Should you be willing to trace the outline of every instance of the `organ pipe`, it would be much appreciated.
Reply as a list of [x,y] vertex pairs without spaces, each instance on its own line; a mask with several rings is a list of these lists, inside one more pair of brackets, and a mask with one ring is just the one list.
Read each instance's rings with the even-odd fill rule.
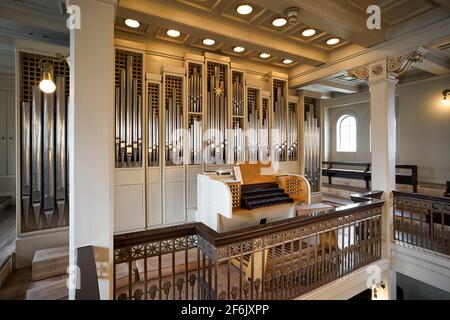
[[[68,208],[67,152],[67,99],[64,77],[56,77],[56,92],[49,94],[42,94],[38,86],[32,88],[31,102],[22,102],[20,127],[21,141],[21,208],[24,232],[67,225],[66,216]],[[33,219],[29,220],[32,215]]]
[[116,124],[115,137],[116,167],[135,167],[141,165],[142,157],[142,96],[138,94],[139,89],[138,84],[138,80],[133,77],[133,69],[134,57],[128,54],[126,61],[126,67],[119,70],[119,78],[118,87],[115,88],[115,110]]
[[321,161],[320,163],[320,124],[318,108],[314,101],[308,102],[305,99],[305,111],[304,134],[305,138],[304,145],[305,176],[310,183],[312,192],[320,191]]

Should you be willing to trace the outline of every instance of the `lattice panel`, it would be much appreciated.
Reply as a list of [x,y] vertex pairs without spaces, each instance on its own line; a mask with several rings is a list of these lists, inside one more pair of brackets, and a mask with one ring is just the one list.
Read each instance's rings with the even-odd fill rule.
[[115,63],[115,85],[119,87],[120,79],[120,69],[126,69],[127,61],[127,56],[133,56],[133,64],[132,69],[133,79],[136,79],[138,82],[138,95],[142,94],[143,69],[143,58],[142,54],[134,52],[121,50],[116,50]]
[[53,65],[53,73],[54,79],[59,76],[65,77],[66,96],[69,96],[69,85],[70,71],[69,66],[65,60],[59,61],[55,57],[35,54],[27,52],[19,52],[20,82],[21,85],[20,90],[20,100],[23,102],[31,102],[32,98],[32,87],[38,85],[42,77],[42,71],[39,66],[39,60],[44,59]]
[[286,85],[286,81],[275,79],[273,81],[273,85],[274,89],[277,88],[281,88],[282,90],[282,92],[281,92],[284,97],[285,95]]
[[241,196],[241,184],[237,182],[238,183],[228,183],[228,186],[230,190],[232,197],[232,205],[233,209],[235,209],[240,208]]
[[160,112],[159,108],[160,102],[160,84],[149,82],[148,85],[148,147],[149,145],[148,154],[148,166],[159,166],[159,156],[160,150],[159,143],[160,129],[159,131],[160,116],[159,118]]
[[188,97],[188,111],[190,112],[201,113],[203,109],[203,103],[202,99],[203,93],[203,76],[202,71],[203,66],[201,64],[189,63],[188,66],[188,75],[187,79]]
[[175,102],[178,104],[182,105],[183,99],[183,78],[178,76],[166,75],[165,78],[165,92],[166,106],[167,104],[168,99],[172,97],[173,90],[175,90]]
[[198,72],[201,73],[202,71],[202,69],[203,65],[194,63],[189,63],[188,69],[189,75],[195,74],[194,73],[194,69],[197,68]]
[[159,84],[157,83],[149,83],[148,86],[149,100],[148,102],[149,106],[149,110],[154,110],[156,116],[159,116],[159,109],[160,95]]
[[219,67],[219,75],[220,81],[223,81],[224,85],[224,94],[226,97],[227,93],[227,67],[226,65],[209,62],[208,61],[207,68],[207,80],[208,86],[206,90],[211,91],[210,85],[210,81],[211,77],[213,77],[215,73],[215,66]]
[[269,114],[268,116],[269,103],[269,99],[267,98],[263,98],[262,101],[262,127],[264,128],[268,128]]
[[244,88],[243,73],[241,72],[233,71],[232,74],[232,110],[233,116],[244,116]]

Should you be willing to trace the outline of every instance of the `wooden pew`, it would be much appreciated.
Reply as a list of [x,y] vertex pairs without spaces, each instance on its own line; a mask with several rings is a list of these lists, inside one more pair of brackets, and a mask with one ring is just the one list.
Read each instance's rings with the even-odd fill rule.
[[[370,189],[371,173],[371,163],[340,162],[328,161],[323,161],[322,163],[324,167],[322,170],[322,176],[328,177],[328,183],[332,184],[332,177],[350,179],[361,180],[365,181],[366,189]],[[404,173],[396,172],[396,183],[399,184],[411,185],[413,188],[413,192],[417,193],[418,178],[417,177],[417,165],[396,165],[396,169],[404,169],[411,170],[411,173]],[[346,170],[345,167],[357,167],[361,168],[360,170],[351,168]],[[344,168],[337,168],[336,166],[344,167]]]

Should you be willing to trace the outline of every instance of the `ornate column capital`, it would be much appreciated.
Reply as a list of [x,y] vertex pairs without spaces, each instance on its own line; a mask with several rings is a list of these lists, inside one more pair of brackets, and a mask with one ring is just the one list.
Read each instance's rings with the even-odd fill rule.
[[379,79],[387,78],[396,79],[410,69],[414,64],[423,62],[424,58],[424,52],[421,48],[412,52],[405,54],[386,58],[373,63],[353,68],[347,71],[347,75],[356,79],[370,81],[381,80]]

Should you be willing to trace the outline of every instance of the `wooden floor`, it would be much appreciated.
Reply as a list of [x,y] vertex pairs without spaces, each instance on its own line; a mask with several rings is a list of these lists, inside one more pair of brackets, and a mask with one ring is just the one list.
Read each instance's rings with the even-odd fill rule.
[[15,270],[9,275],[5,282],[0,288],[0,300],[25,300],[26,296],[26,292],[28,289],[31,282],[31,267],[28,267]]
[[14,206],[11,206],[0,212],[0,265],[2,265],[3,261],[10,255],[15,251],[16,227],[16,212]]

